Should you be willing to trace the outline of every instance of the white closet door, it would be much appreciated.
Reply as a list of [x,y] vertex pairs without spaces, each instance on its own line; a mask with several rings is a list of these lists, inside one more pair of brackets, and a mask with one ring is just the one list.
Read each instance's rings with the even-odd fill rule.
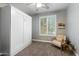
[[32,34],[31,28],[32,24],[31,23],[31,18],[30,17],[26,17],[25,15],[24,20],[24,44],[27,44],[28,46],[29,42],[33,41],[31,39],[31,32]]
[[24,48],[28,46],[30,43],[31,45],[31,43],[32,39],[31,41],[32,36],[31,38],[32,29],[31,31],[32,27],[31,29],[32,25],[32,21],[31,17],[25,14],[19,10],[13,7],[12,9],[11,7],[11,46],[10,51],[11,55],[14,55],[19,52]]
[[15,54],[22,48],[23,44],[23,16],[17,12],[16,12],[15,8],[13,11],[12,9],[11,20],[11,50],[12,54],[15,53]]
[[22,48],[23,44],[23,16],[21,14],[17,13],[17,20],[16,27],[17,25],[16,31],[18,32],[14,33],[17,35],[16,44],[16,50],[20,50],[18,49]]
[[29,42],[33,41],[32,40],[32,19],[33,18],[29,17],[29,23],[28,21],[29,25],[29,29],[28,27],[29,31],[29,34],[28,32],[29,37],[27,38],[29,38]]

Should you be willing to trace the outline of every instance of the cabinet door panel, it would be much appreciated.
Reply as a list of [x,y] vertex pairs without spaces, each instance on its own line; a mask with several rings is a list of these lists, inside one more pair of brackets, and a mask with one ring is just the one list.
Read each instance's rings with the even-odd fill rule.
[[17,36],[17,38],[16,41],[17,39],[16,43],[17,47],[16,45],[16,49],[20,49],[23,45],[23,16],[17,13],[17,25],[16,23],[17,29],[16,27],[17,34],[16,32]]
[[[28,15],[26,16],[25,14],[17,10],[16,8],[11,8],[11,48],[10,48],[10,53],[11,55],[14,55],[23,49],[24,47],[27,47],[30,43],[32,40],[31,40],[31,33],[33,32],[31,30],[32,29],[31,26],[32,26],[32,21],[31,21],[31,17],[29,16]],[[27,16],[28,16],[28,17]]]
[[[11,51],[12,52],[10,52],[12,56],[14,52],[15,53],[16,48],[15,47],[16,42],[15,42],[17,38],[17,35],[15,33],[17,32],[16,29],[17,28],[16,23],[17,23],[16,16],[17,16],[15,11],[14,10],[13,8],[11,11],[11,49],[10,47]],[[15,24],[14,25],[14,23],[15,23]]]
[[29,17],[24,17],[24,42],[25,44],[29,44],[29,43],[31,40],[31,32],[32,34],[31,29],[31,19],[27,18]]
[[23,16],[17,12],[16,11],[16,10],[11,11],[15,13],[12,13],[11,16],[11,50],[14,54],[15,53],[22,47],[23,43]]

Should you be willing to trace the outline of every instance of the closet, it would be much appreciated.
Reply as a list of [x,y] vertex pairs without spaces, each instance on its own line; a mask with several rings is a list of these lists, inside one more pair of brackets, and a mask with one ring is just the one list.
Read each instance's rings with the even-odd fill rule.
[[0,50],[1,52],[0,53],[10,55],[15,55],[22,50],[31,44],[32,40],[32,20],[31,16],[27,15],[29,14],[24,13],[20,10],[11,5],[7,5],[9,6],[2,7],[0,10],[1,11],[0,16],[1,14],[0,18],[1,16],[0,20],[1,24],[0,22],[0,36],[1,34],[0,39],[1,45],[0,43],[1,47]]
[[26,47],[30,44],[31,44],[32,40],[32,36],[31,38],[32,34],[32,18],[28,15],[24,13],[18,9],[12,6],[11,7],[11,38],[10,51],[10,55],[15,55],[16,54]]

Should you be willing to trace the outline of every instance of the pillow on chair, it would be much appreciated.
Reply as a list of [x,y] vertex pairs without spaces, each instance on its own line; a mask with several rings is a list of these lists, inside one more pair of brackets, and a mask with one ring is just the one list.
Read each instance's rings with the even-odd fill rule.
[[57,41],[62,42],[64,39],[64,35],[59,35],[56,37]]
[[61,47],[62,43],[64,43],[64,40],[66,40],[66,36],[62,35],[57,35],[56,38],[56,40],[53,40],[51,43],[59,47]]
[[58,40],[53,40],[52,43],[53,44],[59,47],[61,47],[61,42],[57,41]]

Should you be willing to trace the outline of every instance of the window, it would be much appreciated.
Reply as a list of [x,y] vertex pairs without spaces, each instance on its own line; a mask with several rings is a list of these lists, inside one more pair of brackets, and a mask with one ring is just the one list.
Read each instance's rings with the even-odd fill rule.
[[56,34],[56,15],[52,15],[50,16],[44,16],[39,18],[39,31],[40,35],[49,36],[55,36]]

